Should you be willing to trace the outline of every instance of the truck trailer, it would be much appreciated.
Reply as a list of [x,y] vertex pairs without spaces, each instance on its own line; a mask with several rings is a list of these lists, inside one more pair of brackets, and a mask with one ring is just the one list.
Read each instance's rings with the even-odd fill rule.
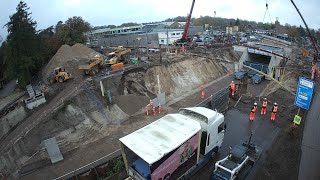
[[226,127],[224,120],[224,115],[208,108],[201,107],[182,108],[177,113],[169,114],[142,128],[124,137],[120,138],[120,145],[123,158],[128,176],[128,179],[143,180],[185,179],[189,178],[193,175],[207,163],[213,155],[217,153],[222,144]]

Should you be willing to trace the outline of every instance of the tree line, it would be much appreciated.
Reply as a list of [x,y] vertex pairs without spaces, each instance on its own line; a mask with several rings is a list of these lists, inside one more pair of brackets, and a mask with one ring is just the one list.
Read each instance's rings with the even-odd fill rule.
[[2,44],[0,48],[0,81],[2,78],[11,79],[17,79],[20,88],[24,88],[30,81],[48,62],[60,47],[61,45],[66,44],[71,46],[77,43],[85,43],[86,39],[83,33],[91,30],[91,25],[80,17],[75,16],[68,19],[64,22],[60,21],[55,25],[39,31],[36,30],[37,22],[32,17],[26,2],[20,1],[16,8],[16,12],[10,16],[9,21],[4,25],[7,29],[8,33],[6,40]]

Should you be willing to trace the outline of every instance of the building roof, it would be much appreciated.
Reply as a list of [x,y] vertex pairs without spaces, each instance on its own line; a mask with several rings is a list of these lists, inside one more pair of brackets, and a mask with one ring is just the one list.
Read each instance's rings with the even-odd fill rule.
[[123,144],[136,154],[150,165],[156,162],[189,139],[201,129],[199,122],[187,117],[180,114],[169,114],[156,121],[126,136],[120,139]]
[[123,27],[113,28],[105,28],[93,30],[90,32],[86,32],[89,33],[95,34],[98,33],[102,33],[112,31],[116,31],[126,29],[142,28],[143,27],[142,25],[138,25],[136,26]]

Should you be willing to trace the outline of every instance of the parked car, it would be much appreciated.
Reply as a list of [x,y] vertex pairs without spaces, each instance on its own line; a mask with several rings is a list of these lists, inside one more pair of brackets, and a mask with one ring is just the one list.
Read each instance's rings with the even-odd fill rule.
[[259,74],[257,74],[252,77],[252,81],[256,84],[259,84],[265,77],[266,76]]
[[248,72],[248,76],[251,77],[252,77],[257,74],[257,72],[253,70],[249,70]]
[[245,71],[239,71],[234,74],[234,78],[240,80],[245,77],[246,74],[247,76],[247,72]]

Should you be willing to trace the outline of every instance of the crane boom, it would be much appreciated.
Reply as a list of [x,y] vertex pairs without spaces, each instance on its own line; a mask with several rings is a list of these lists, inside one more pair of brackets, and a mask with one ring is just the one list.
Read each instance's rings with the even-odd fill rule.
[[317,45],[316,45],[313,37],[309,29],[307,24],[304,19],[298,8],[294,2],[295,1],[291,0],[292,3],[297,11],[303,22],[307,30],[307,31],[309,38],[313,45],[315,52],[314,62],[315,61],[317,61],[317,57],[319,56],[319,51]]
[[187,17],[186,23],[184,29],[183,36],[182,34],[182,39],[185,40],[187,39],[187,35],[190,24],[192,14],[195,1],[196,0],[193,0],[192,3],[191,7],[190,12]]

